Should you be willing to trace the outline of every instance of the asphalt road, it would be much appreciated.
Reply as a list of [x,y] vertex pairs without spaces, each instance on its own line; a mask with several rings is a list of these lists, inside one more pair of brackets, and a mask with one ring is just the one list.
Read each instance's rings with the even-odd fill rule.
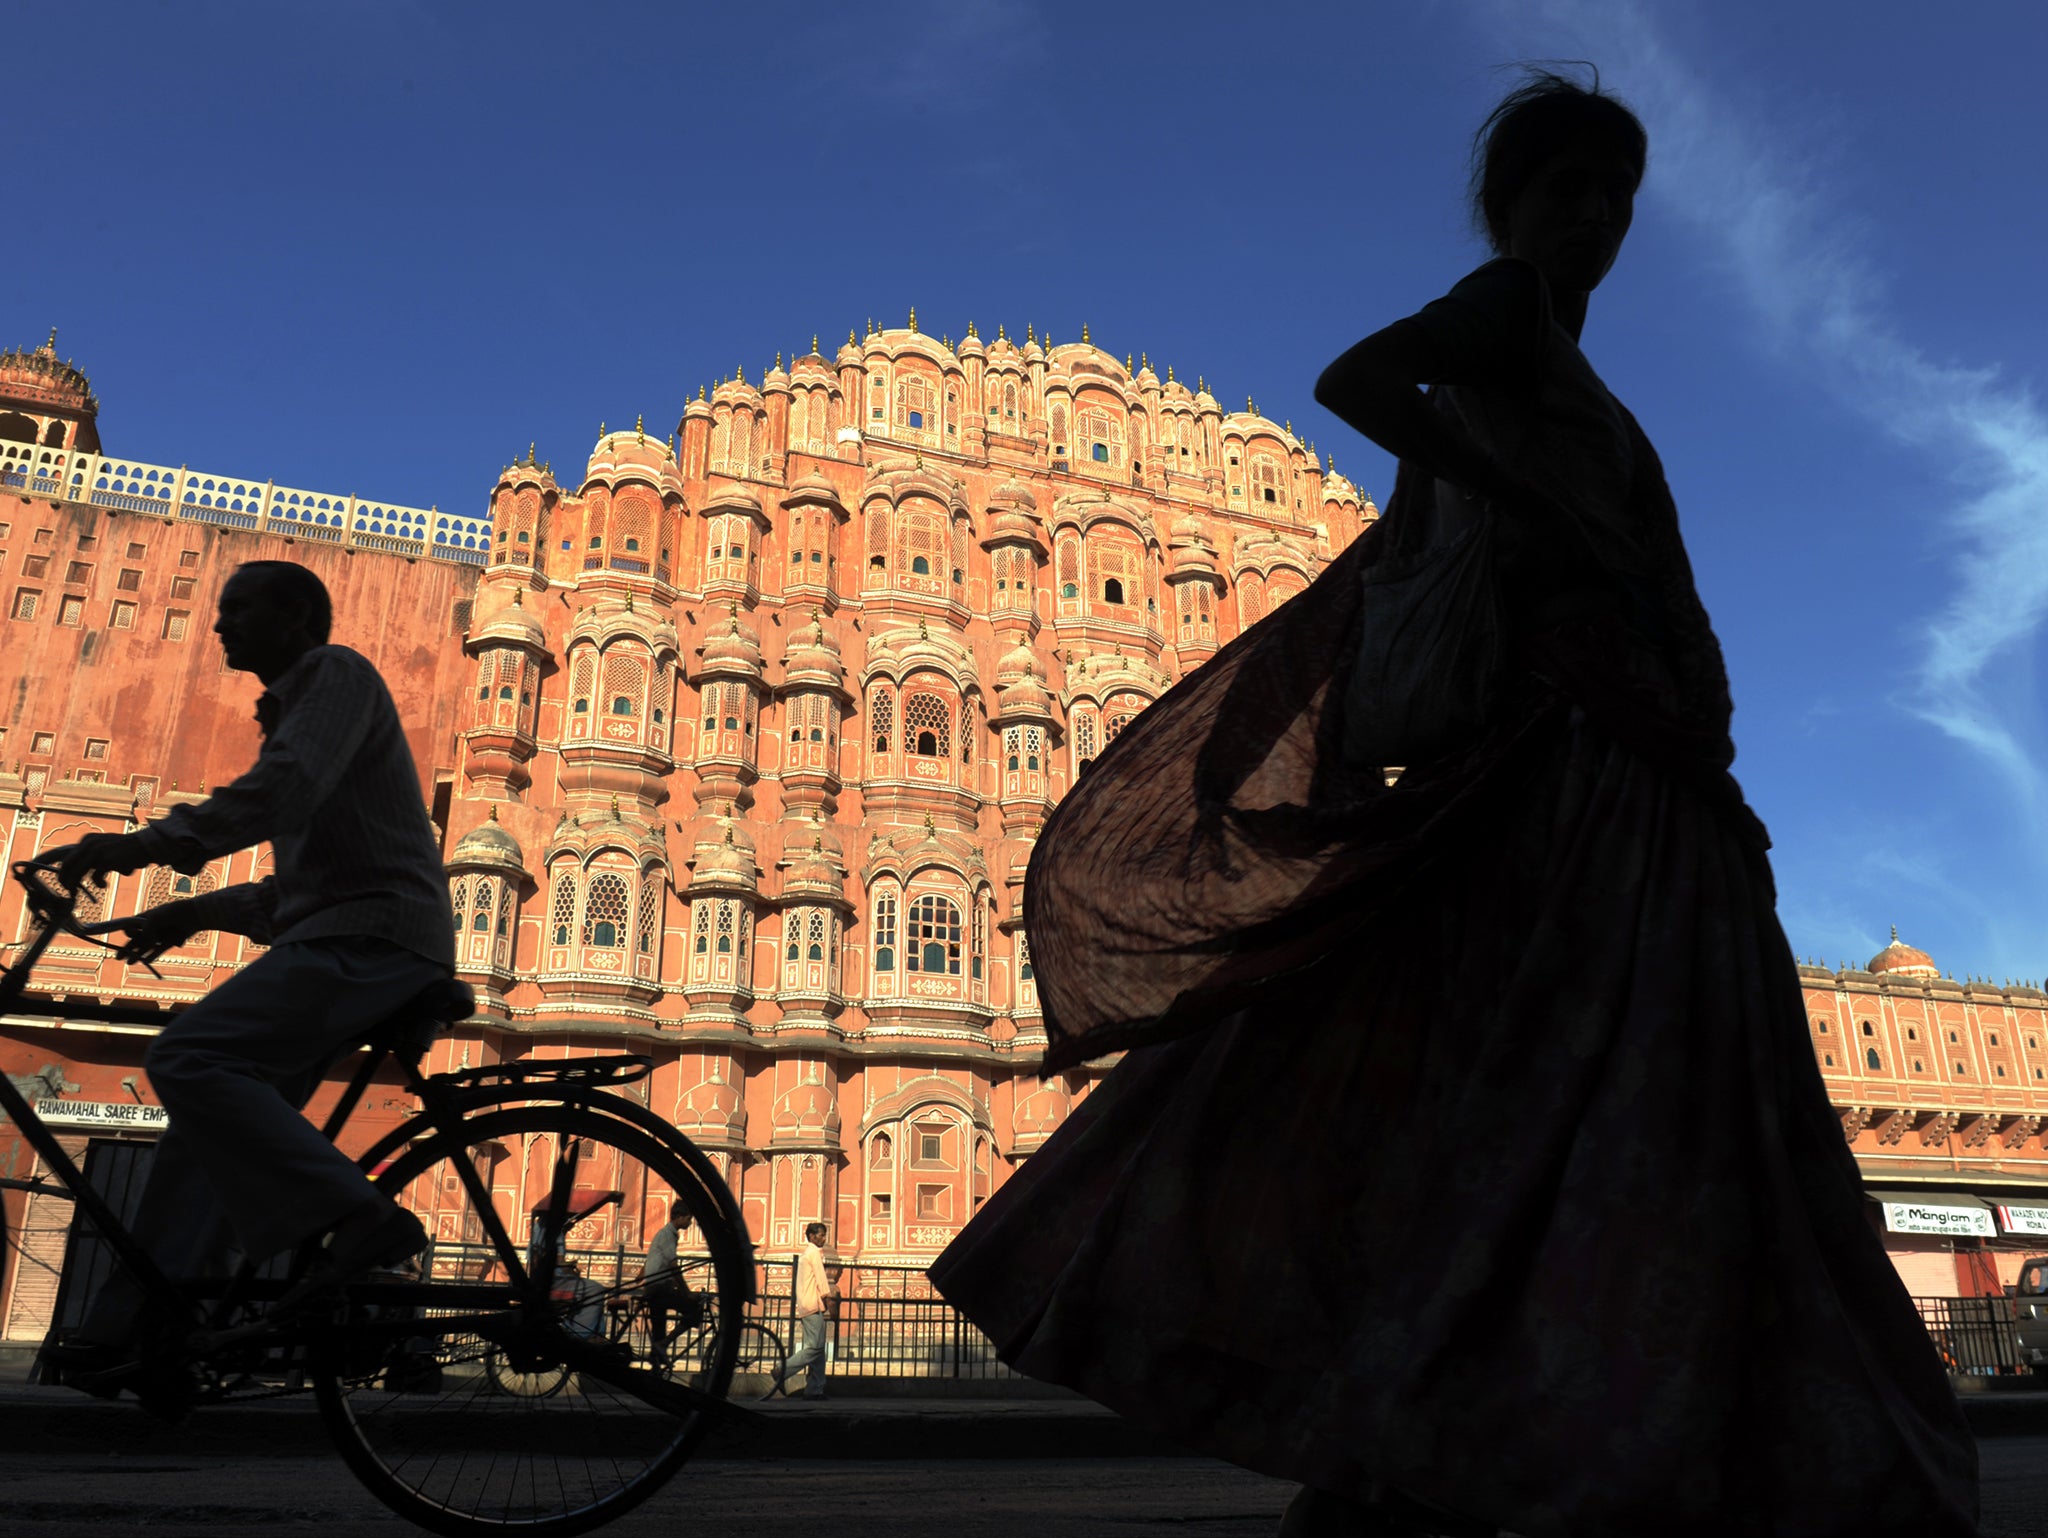
[[[1206,1538],[1272,1538],[1293,1487],[1210,1460],[1176,1459],[843,1462],[708,1460],[693,1464],[647,1506],[603,1531],[618,1538],[724,1538],[1059,1538],[1134,1538],[1145,1533],[1202,1535]],[[157,1538],[212,1538],[246,1529],[296,1530],[324,1538],[389,1538],[416,1531],[380,1507],[332,1458],[50,1454],[0,1455],[0,1534],[13,1538],[98,1538],[132,1528]],[[2012,1436],[1982,1441],[1984,1538],[2042,1538],[2048,1531],[2048,1436]]]

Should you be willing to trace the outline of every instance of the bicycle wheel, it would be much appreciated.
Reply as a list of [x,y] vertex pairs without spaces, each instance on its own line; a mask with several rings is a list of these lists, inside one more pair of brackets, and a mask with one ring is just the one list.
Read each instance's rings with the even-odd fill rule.
[[[705,1435],[733,1376],[749,1274],[747,1248],[681,1158],[647,1131],[592,1107],[542,1103],[496,1110],[403,1149],[377,1177],[378,1186],[420,1213],[435,1241],[429,1280],[404,1291],[409,1309],[355,1305],[308,1364],[323,1416],[348,1466],[387,1506],[416,1524],[450,1536],[496,1531],[558,1536],[585,1531],[630,1510],[670,1478]],[[684,1370],[660,1374],[646,1361],[644,1332],[608,1332],[601,1321],[631,1293],[640,1250],[665,1206],[693,1221],[708,1251],[705,1343]],[[564,1263],[551,1267],[541,1244],[515,1251],[503,1217],[537,1210],[547,1213]],[[507,1251],[536,1270],[520,1283],[506,1260]],[[485,1211],[472,1196],[470,1171],[492,1200]]]
[[778,1381],[783,1374],[787,1351],[780,1337],[764,1324],[750,1320],[741,1325],[735,1368],[736,1374],[758,1374]]

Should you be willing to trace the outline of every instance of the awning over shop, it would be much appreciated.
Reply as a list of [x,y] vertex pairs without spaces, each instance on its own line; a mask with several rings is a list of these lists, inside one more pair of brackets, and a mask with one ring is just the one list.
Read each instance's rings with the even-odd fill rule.
[[1977,1197],[1954,1193],[1887,1190],[1867,1190],[1866,1195],[1881,1206],[1886,1228],[1891,1232],[1953,1236],[1996,1237],[1998,1232],[1990,1205]]
[[2048,1239],[2048,1202],[2026,1204],[2010,1203],[1997,1204],[1994,1208],[2000,1228],[2006,1233]]

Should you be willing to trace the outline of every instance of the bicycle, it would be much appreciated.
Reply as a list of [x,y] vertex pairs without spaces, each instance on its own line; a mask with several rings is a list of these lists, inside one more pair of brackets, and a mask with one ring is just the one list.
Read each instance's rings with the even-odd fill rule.
[[[310,1391],[342,1458],[373,1494],[398,1514],[436,1533],[565,1535],[586,1531],[637,1507],[681,1467],[719,1417],[755,1419],[727,1400],[756,1286],[751,1243],[737,1202],[711,1162],[675,1128],[618,1090],[652,1074],[650,1057],[621,1055],[478,1067],[424,1076],[419,1067],[435,1035],[474,1013],[474,994],[454,980],[427,990],[358,1043],[367,1051],[322,1130],[334,1139],[386,1061],[398,1066],[421,1109],[377,1140],[359,1161],[379,1189],[414,1208],[438,1242],[458,1241],[466,1254],[424,1263],[416,1276],[384,1275],[321,1290],[303,1279],[317,1244],[305,1245],[282,1277],[262,1278],[246,1263],[235,1275],[173,1283],[83,1177],[21,1091],[0,1074],[0,1104],[55,1178],[15,1183],[72,1200],[145,1293],[161,1327],[145,1335],[133,1375],[93,1391],[133,1387],[154,1412],[174,1418],[207,1403]],[[704,1314],[687,1365],[656,1367],[632,1342],[581,1328],[592,1303],[635,1291],[620,1279],[559,1288],[560,1238],[598,1213],[645,1215],[663,1197],[702,1234]],[[113,950],[101,937],[124,920],[81,921],[50,860],[14,863],[35,926],[18,960],[0,979],[0,1013],[22,998],[32,969],[59,932]],[[534,1206],[537,1243],[522,1251],[507,1226],[512,1191],[520,1178],[545,1192]],[[508,1393],[490,1360],[530,1379],[559,1375],[562,1392]],[[517,1173],[507,1168],[514,1148],[526,1154]]]
[[[654,1307],[639,1285],[605,1300],[607,1339],[616,1347],[625,1347],[663,1372],[697,1373],[726,1332],[712,1311],[704,1305],[705,1277],[693,1274],[708,1271],[708,1262],[701,1259],[681,1263],[684,1302],[662,1304],[661,1330],[656,1328]],[[735,1377],[779,1377],[788,1353],[779,1335],[759,1319],[745,1317],[738,1327],[733,1369]],[[562,1379],[507,1390],[541,1394],[558,1392]]]

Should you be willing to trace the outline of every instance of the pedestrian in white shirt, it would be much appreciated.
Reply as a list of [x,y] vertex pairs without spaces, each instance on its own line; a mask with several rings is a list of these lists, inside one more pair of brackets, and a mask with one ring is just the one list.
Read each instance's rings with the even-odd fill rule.
[[830,1231],[824,1222],[812,1222],[805,1227],[806,1244],[797,1261],[795,1312],[802,1336],[798,1349],[789,1357],[763,1398],[773,1398],[784,1391],[785,1384],[803,1370],[808,1376],[803,1398],[816,1399],[826,1398],[824,1384],[826,1369],[826,1339],[829,1307],[840,1295],[827,1276],[822,1247]]

